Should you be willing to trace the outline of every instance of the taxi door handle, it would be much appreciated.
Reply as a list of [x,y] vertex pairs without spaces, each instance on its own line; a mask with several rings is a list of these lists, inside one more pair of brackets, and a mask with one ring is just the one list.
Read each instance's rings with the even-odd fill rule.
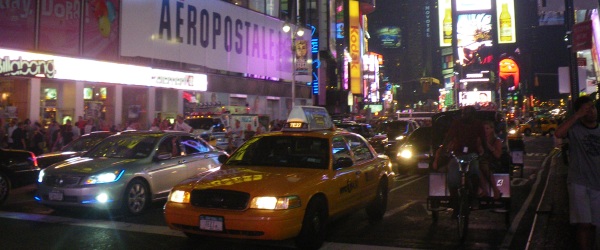
[[181,160],[177,162],[180,164],[182,164],[188,162],[185,160]]
[[359,171],[356,171],[355,173],[357,176],[361,174],[363,172]]

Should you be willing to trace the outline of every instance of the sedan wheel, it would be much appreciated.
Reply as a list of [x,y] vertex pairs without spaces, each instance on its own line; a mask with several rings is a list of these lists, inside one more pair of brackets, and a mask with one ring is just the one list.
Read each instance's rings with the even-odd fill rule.
[[149,189],[143,181],[135,179],[127,187],[125,193],[123,203],[123,207],[126,212],[132,215],[136,215],[140,214],[144,211],[147,206],[149,202]]
[[0,173],[0,204],[4,203],[8,197],[8,196],[10,192],[10,182],[7,177],[7,176],[2,173]]

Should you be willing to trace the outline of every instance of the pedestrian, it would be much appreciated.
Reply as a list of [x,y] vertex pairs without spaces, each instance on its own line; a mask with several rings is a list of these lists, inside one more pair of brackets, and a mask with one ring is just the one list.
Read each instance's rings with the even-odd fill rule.
[[32,152],[36,155],[40,155],[44,153],[45,146],[44,134],[41,128],[41,126],[35,126],[35,130],[34,130],[32,138],[33,138],[31,147],[30,147]]
[[576,239],[579,249],[598,249],[600,245],[596,244],[594,248],[595,241],[600,239],[598,235],[600,222],[600,128],[598,125],[598,116],[597,109],[592,98],[588,96],[580,96],[573,104],[574,114],[564,121],[555,131],[555,137],[560,138],[568,138],[569,162],[567,180],[567,184],[569,199],[570,223],[575,226]]
[[25,150],[27,149],[27,145],[26,141],[27,139],[27,135],[25,129],[25,123],[23,122],[18,122],[17,124],[17,128],[12,132],[13,148],[14,149],[18,149]]
[[164,118],[160,124],[159,129],[162,131],[170,130],[171,126],[171,125],[168,119]]
[[92,118],[89,118],[85,126],[84,127],[84,133],[82,134],[89,134],[97,129],[96,128],[94,125],[94,122]]
[[178,115],[177,118],[177,120],[173,126],[173,130],[178,131],[182,131],[191,133],[193,130],[193,128],[186,123],[185,124],[184,119],[182,115]]
[[7,148],[6,139],[7,139],[6,136],[7,132],[4,125],[4,119],[0,118],[0,148],[5,149],[3,148]]
[[152,131],[160,131],[159,124],[159,120],[155,119],[152,124],[149,130]]
[[480,159],[480,182],[481,186],[479,194],[480,197],[491,196],[489,192],[491,188],[493,192],[493,199],[498,200],[501,196],[501,192],[492,180],[492,174],[494,169],[492,166],[500,162],[500,157],[502,153],[502,140],[497,136],[495,132],[494,123],[490,121],[484,121],[483,124],[485,135],[483,142],[484,152]]
[[12,137],[14,131],[18,128],[17,124],[16,119],[11,119],[7,131],[7,136],[8,148],[14,148],[14,141]]

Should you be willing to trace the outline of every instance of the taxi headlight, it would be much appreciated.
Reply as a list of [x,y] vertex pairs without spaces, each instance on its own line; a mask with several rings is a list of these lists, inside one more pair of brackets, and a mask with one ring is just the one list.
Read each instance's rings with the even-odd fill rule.
[[301,202],[299,197],[297,196],[275,197],[271,197],[265,196],[263,197],[254,197],[251,202],[250,208],[259,209],[265,209],[280,210],[287,209],[296,208],[301,206]]
[[38,179],[38,183],[42,183],[43,182],[43,178],[45,174],[45,169],[43,169],[39,172]]
[[398,152],[398,156],[399,156],[406,159],[410,159],[413,155],[411,150],[407,149],[401,149],[399,153]]
[[511,129],[507,132],[512,135],[513,135],[517,133],[516,129]]
[[118,181],[123,174],[125,170],[115,170],[117,171],[102,173],[97,175],[93,175],[89,177],[88,178],[84,183],[85,185],[92,184],[96,184],[109,183]]
[[181,190],[175,190],[170,193],[168,201],[169,200],[170,202],[181,203],[189,203],[190,201],[190,192],[185,191]]
[[406,137],[403,135],[399,135],[401,136],[398,136],[394,139],[397,140],[402,140]]

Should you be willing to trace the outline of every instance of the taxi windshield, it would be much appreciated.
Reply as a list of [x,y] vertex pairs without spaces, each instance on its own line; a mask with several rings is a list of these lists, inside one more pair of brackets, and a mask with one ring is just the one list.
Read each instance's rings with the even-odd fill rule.
[[231,166],[245,166],[293,168],[328,169],[330,152],[328,140],[323,138],[291,136],[266,136],[264,137],[255,137],[238,149],[229,159],[225,164]]

